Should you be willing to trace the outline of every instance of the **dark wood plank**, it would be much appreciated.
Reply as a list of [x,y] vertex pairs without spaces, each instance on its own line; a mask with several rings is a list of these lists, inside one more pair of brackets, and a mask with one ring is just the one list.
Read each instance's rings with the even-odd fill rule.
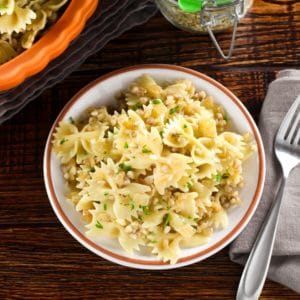
[[[300,54],[300,2],[296,0],[256,0],[254,6],[239,26],[235,55],[230,61],[226,62],[220,59],[210,41],[208,36],[185,33],[173,27],[159,13],[145,25],[133,29],[107,45],[103,50],[87,60],[79,69],[57,86],[45,92],[35,101],[27,106],[23,111],[0,127],[0,299],[175,299],[196,299],[233,300],[242,268],[229,260],[227,248],[205,261],[180,269],[162,272],[135,270],[119,266],[104,260],[86,250],[67,233],[56,218],[50,206],[45,192],[42,175],[43,150],[51,125],[66,102],[81,88],[92,80],[114,69],[142,63],[171,63],[193,68],[215,78],[235,93],[248,108],[253,116],[257,119],[270,82],[275,78],[276,72],[284,68],[299,68]],[[266,300],[299,299],[299,295],[275,282],[267,281],[261,299]],[[223,45],[228,46],[229,32],[217,34]]]
[[[70,237],[68,233],[60,226],[47,227],[43,226],[33,227],[25,227],[0,229],[1,238],[6,241],[4,246],[0,246],[0,275],[8,283],[3,286],[0,293],[4,298],[31,299],[39,296],[45,299],[52,299],[56,297],[62,297],[66,299],[93,299],[139,299],[143,298],[148,299],[213,299],[219,300],[233,299],[241,270],[238,265],[232,264],[228,257],[228,248],[222,251],[216,255],[202,262],[179,269],[166,271],[150,271],[129,269],[106,261],[89,252]],[[271,282],[267,282],[266,288],[262,299],[296,299],[289,290]],[[276,295],[270,292],[276,287]]]

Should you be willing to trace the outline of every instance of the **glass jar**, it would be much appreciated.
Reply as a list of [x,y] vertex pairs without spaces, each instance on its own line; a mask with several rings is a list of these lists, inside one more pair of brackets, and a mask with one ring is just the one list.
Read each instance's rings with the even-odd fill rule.
[[[165,17],[168,20],[175,26],[181,29],[189,32],[201,34],[208,33],[211,37],[216,47],[223,58],[227,59],[231,57],[234,46],[237,25],[240,18],[244,16],[252,5],[254,0],[228,0],[224,1],[212,0],[206,0],[199,11],[191,13],[182,10],[179,5],[177,0],[156,0],[156,3],[161,12]],[[228,29],[232,27],[232,41],[227,55],[224,54],[215,37],[214,33]]]

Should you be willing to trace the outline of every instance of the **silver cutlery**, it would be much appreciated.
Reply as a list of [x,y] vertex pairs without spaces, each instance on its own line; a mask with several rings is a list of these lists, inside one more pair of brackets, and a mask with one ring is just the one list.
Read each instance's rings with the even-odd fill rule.
[[263,225],[257,237],[249,256],[241,277],[236,298],[238,300],[255,300],[259,299],[261,292],[263,288],[269,267],[277,229],[279,213],[282,201],[282,197],[287,179],[292,169],[298,165],[300,161],[300,96],[298,96],[283,120],[275,138],[274,148],[275,154],[282,168],[282,177],[279,189],[270,209]]

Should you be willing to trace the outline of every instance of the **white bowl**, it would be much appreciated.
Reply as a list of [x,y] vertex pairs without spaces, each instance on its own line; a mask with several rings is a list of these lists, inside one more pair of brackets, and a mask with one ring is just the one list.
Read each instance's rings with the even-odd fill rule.
[[[94,81],[79,92],[68,102],[56,120],[50,132],[46,145],[44,157],[44,177],[46,188],[50,202],[58,218],[71,235],[84,246],[96,254],[108,260],[125,266],[143,269],[168,269],[182,267],[205,259],[219,251],[235,239],[248,223],[255,211],[260,199],[265,179],[265,159],[263,146],[259,132],[251,116],[242,103],[225,87],[211,78],[193,70],[171,65],[140,65],[119,70],[106,75]],[[75,211],[74,207],[64,199],[67,189],[60,166],[60,162],[53,153],[51,141],[53,133],[58,124],[62,120],[68,120],[69,117],[78,118],[87,108],[104,105],[112,105],[117,92],[124,90],[136,78],[145,73],[149,74],[158,82],[186,78],[191,80],[198,89],[205,91],[224,107],[230,117],[234,127],[240,133],[251,132],[256,142],[258,150],[244,165],[244,172],[245,186],[240,193],[243,200],[241,205],[229,211],[229,227],[214,233],[209,243],[198,247],[182,250],[182,255],[176,264],[172,265],[159,261],[155,256],[147,256],[137,253],[130,255],[121,248],[117,241],[101,238],[93,239],[86,237],[84,225],[80,219],[80,213]]]

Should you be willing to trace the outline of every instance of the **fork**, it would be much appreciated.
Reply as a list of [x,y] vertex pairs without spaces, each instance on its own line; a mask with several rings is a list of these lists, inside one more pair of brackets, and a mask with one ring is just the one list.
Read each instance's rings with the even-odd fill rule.
[[279,213],[282,201],[282,197],[287,179],[292,169],[298,165],[300,161],[300,96],[299,96],[292,105],[282,122],[275,139],[274,148],[275,154],[281,166],[282,172],[282,177],[279,189],[270,209],[263,225],[257,237],[249,256],[241,277],[238,289],[236,300],[255,300],[259,299],[268,271],[274,244],[277,229]]

